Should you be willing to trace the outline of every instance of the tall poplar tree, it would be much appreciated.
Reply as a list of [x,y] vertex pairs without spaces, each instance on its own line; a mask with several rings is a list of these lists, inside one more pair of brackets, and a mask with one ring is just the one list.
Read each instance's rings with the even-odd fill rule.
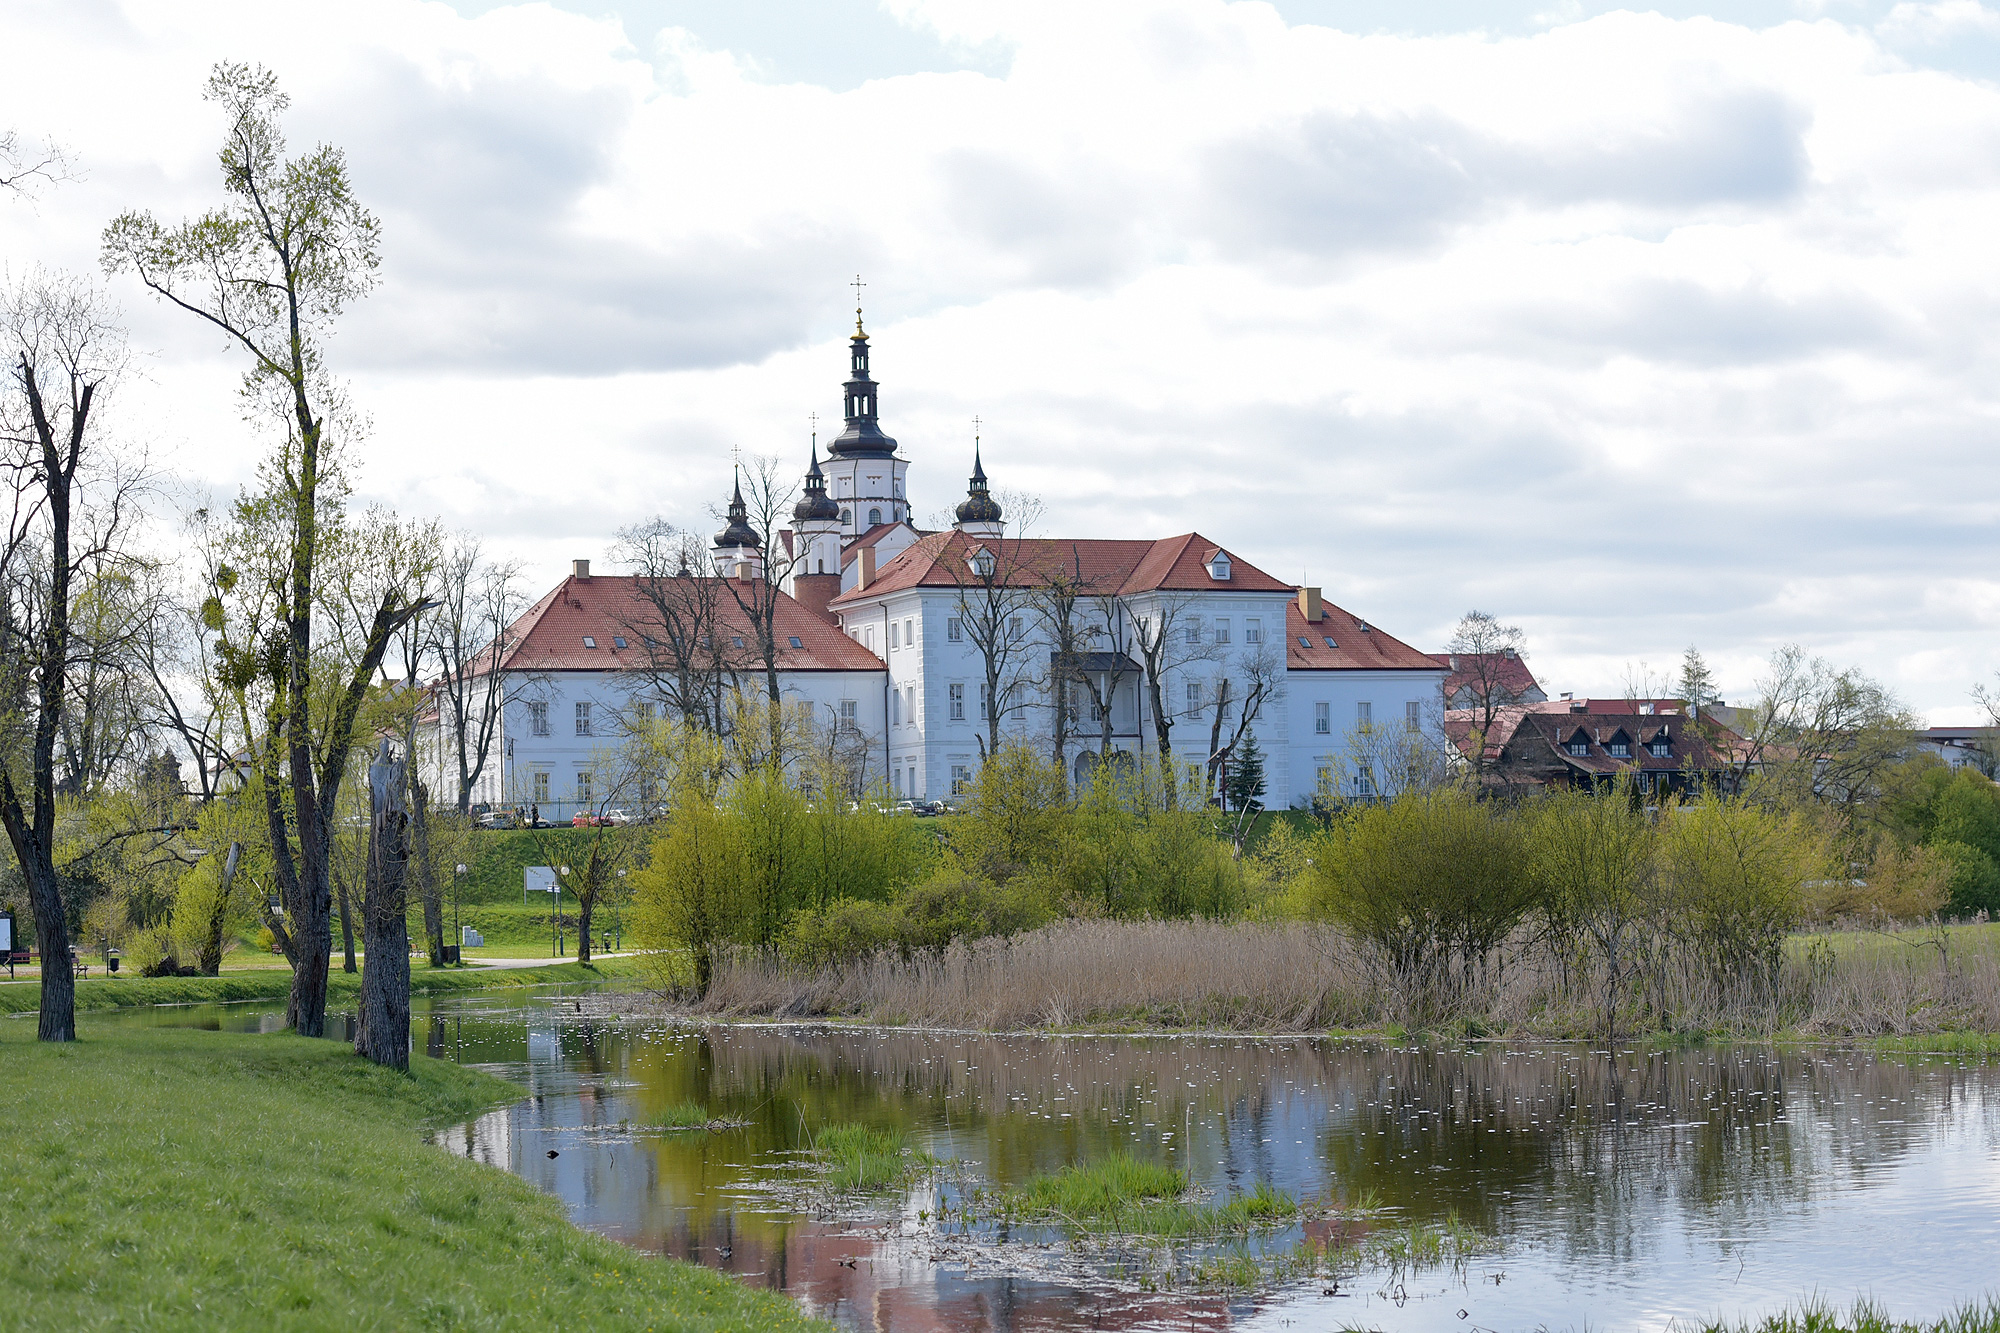
[[269,70],[239,64],[217,64],[204,95],[224,111],[229,125],[219,158],[226,201],[203,216],[168,227],[142,211],[118,216],[103,233],[103,261],[108,272],[133,272],[156,296],[198,318],[248,358],[242,392],[249,414],[281,427],[284,439],[262,468],[263,489],[238,503],[237,524],[260,534],[258,564],[215,591],[209,630],[229,632],[224,597],[256,601],[263,624],[226,642],[221,667],[237,689],[256,687],[263,714],[256,747],[276,879],[286,918],[275,933],[295,971],[287,1019],[302,1035],[323,1035],[331,938],[330,856],[333,813],[347,769],[360,707],[392,636],[418,608],[408,585],[387,585],[346,652],[332,653],[314,636],[325,620],[322,562],[339,527],[345,492],[338,463],[343,396],[327,370],[326,347],[340,313],[372,288],[379,259],[379,224],[353,194],[342,150],[325,144],[289,159],[279,120],[289,103]]

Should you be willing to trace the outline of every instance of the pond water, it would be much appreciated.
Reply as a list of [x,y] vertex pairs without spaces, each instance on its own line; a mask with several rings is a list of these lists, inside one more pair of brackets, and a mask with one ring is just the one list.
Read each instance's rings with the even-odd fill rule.
[[[445,1149],[513,1171],[564,1201],[575,1221],[645,1251],[693,1260],[786,1292],[843,1325],[892,1331],[1097,1328],[1656,1329],[1718,1315],[1741,1319],[1819,1296],[1841,1305],[1866,1295],[1903,1317],[1931,1316],[2000,1288],[2000,1063],[1738,1046],[1659,1051],[1499,1045],[1402,1047],[1318,1039],[985,1036],[783,1026],[703,1026],[593,1017],[567,997],[469,996],[417,1001],[418,1048],[520,1080],[531,1096],[438,1136]],[[1275,1262],[1324,1222],[1199,1252],[1071,1242],[1058,1230],[938,1222],[938,1204],[1120,1150],[1178,1166],[1219,1201],[1262,1182],[1335,1209],[1356,1235],[1459,1222],[1483,1240],[1437,1264],[1366,1261],[1355,1271],[1279,1282]],[[801,1189],[800,1156],[819,1127],[846,1122],[903,1129],[911,1144],[957,1164],[945,1175],[869,1201],[836,1201]],[[281,1018],[266,1005],[150,1011],[100,1020],[267,1029]],[[1192,1285],[1195,1264],[1223,1250],[1267,1266],[1254,1286],[1217,1292]],[[687,1134],[644,1129],[686,1102],[735,1127]]]

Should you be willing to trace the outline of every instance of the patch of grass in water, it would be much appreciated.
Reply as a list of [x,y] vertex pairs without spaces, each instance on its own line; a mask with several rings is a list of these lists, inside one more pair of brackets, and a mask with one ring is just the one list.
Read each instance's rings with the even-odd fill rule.
[[2000,1054],[2000,1034],[1961,1030],[1925,1034],[1875,1038],[1870,1044],[1875,1052],[1883,1054]]
[[1845,1316],[1817,1299],[1794,1312],[1765,1317],[1761,1322],[1732,1324],[1710,1323],[1703,1325],[1703,1333],[2000,1333],[2000,1302],[1988,1301],[1979,1305],[1966,1305],[1933,1321],[1909,1322],[1892,1319],[1878,1306],[1866,1301],[1859,1302]]
[[1055,1172],[1036,1175],[1005,1197],[1005,1210],[1015,1216],[1059,1216],[1075,1220],[1098,1219],[1121,1215],[1146,1202],[1177,1199],[1188,1191],[1188,1179],[1184,1171],[1160,1164],[1143,1162],[1121,1152],[1084,1166],[1066,1166]]
[[907,1152],[901,1130],[886,1130],[858,1124],[839,1124],[823,1127],[814,1138],[812,1153],[827,1185],[839,1192],[862,1192],[884,1189],[911,1181],[938,1165],[929,1154]]
[[684,1102],[667,1107],[648,1128],[668,1130],[683,1130],[704,1129],[708,1126],[710,1118],[705,1108],[697,1103]]

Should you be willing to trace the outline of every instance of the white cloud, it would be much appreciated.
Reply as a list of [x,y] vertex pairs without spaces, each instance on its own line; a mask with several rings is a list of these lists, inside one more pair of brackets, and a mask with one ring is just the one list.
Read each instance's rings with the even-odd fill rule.
[[[603,553],[614,528],[657,510],[696,520],[725,481],[729,448],[802,453],[807,411],[836,412],[847,276],[863,270],[888,428],[905,443],[919,513],[956,501],[978,412],[995,482],[1046,496],[1049,531],[1143,534],[1201,528],[1282,577],[1305,575],[1393,632],[1429,647],[1473,604],[1529,623],[1552,687],[1604,692],[1608,662],[1672,663],[1692,640],[1748,687],[1758,655],[1791,638],[1883,673],[1921,707],[1954,708],[1993,659],[1996,449],[2000,91],[1911,61],[1913,46],[1994,23],[1980,4],[1901,5],[1872,30],[1817,15],[1768,27],[1646,14],[1552,15],[1546,31],[1369,37],[1287,24],[1269,5],[1187,0],[1141,6],[898,0],[884,7],[950,49],[1008,53],[999,63],[867,79],[845,90],[774,80],[756,48],[723,49],[682,28],[654,36],[534,4],[462,18],[440,3],[97,3],[17,6],[9,32],[43,55],[0,86],[0,124],[65,138],[91,173],[32,210],[0,208],[0,246],[9,257],[89,266],[103,220],[132,204],[179,216],[212,202],[216,121],[197,93],[210,61],[253,58],[275,67],[294,97],[293,140],[338,142],[386,229],[385,283],[344,327],[336,353],[373,421],[363,491],[476,529],[541,563]],[[233,486],[256,456],[226,396],[230,364],[196,327],[125,291],[137,339],[161,353],[138,402],[182,469]]]

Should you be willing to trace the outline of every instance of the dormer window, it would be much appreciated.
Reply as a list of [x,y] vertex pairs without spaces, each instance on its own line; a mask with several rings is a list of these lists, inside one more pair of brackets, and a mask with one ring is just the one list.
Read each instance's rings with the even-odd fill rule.
[[1624,732],[1620,730],[1606,745],[1607,752],[1612,756],[1618,758],[1629,758],[1631,754],[1631,742]]
[[1670,739],[1666,733],[1662,732],[1651,741],[1648,746],[1649,753],[1655,758],[1665,758],[1671,756],[1671,748]]
[[594,649],[598,646],[594,636],[585,635],[582,640],[585,648],[590,649]]
[[972,553],[968,562],[973,574],[982,579],[987,579],[993,576],[996,565],[995,556],[986,548],[981,546]]
[[1589,742],[1587,738],[1582,732],[1577,732],[1564,747],[1568,754],[1574,757],[1587,757],[1589,750]]
[[1226,553],[1218,549],[1211,554],[1206,564],[1206,569],[1211,579],[1217,581],[1229,581],[1231,577],[1231,562]]

